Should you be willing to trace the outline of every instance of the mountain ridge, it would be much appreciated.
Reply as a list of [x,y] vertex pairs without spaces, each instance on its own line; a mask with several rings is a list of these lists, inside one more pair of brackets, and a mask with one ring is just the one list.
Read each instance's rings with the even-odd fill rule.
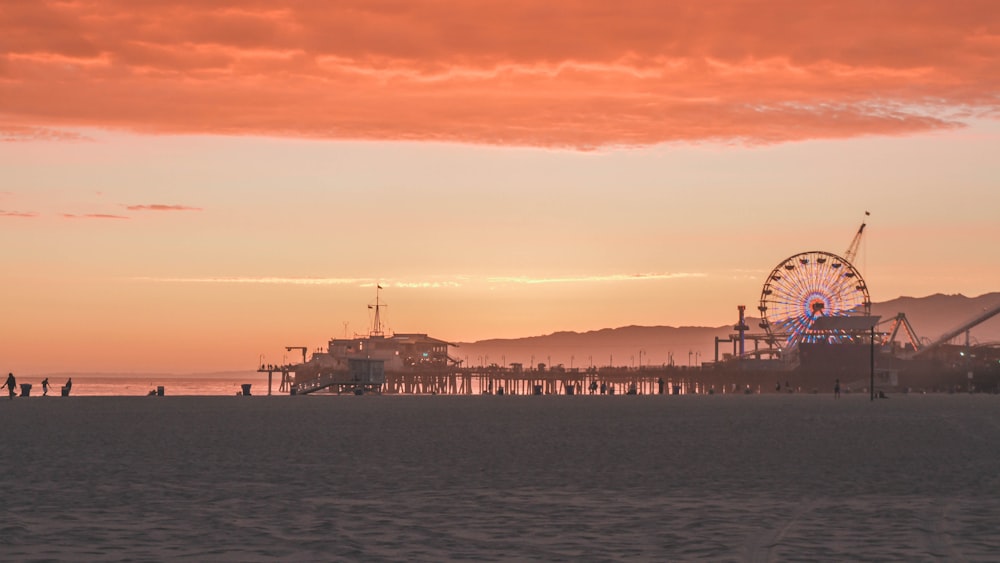
[[[630,325],[582,331],[561,330],[548,334],[514,338],[498,338],[458,343],[451,355],[469,365],[507,364],[511,363],[562,365],[570,367],[617,365],[656,365],[667,364],[686,365],[715,360],[715,338],[726,338],[735,332],[733,328],[737,320],[734,310],[733,323],[719,326]],[[1000,292],[992,292],[973,297],[957,294],[936,293],[925,297],[902,296],[872,305],[872,314],[882,316],[881,323],[888,323],[899,313],[904,313],[922,341],[931,340],[969,320],[986,308],[1000,305]],[[1000,341],[1000,314],[971,330],[975,342]],[[760,333],[759,318],[747,317],[750,333]],[[729,342],[719,343],[719,356],[732,352],[733,344]],[[748,341],[746,345],[749,350],[753,343]]]

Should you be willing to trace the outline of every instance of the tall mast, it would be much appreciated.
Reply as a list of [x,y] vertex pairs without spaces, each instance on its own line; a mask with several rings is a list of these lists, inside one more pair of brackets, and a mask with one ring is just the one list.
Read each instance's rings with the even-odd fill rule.
[[369,336],[373,337],[376,336],[384,336],[384,334],[380,317],[380,311],[385,305],[380,302],[380,292],[382,289],[381,285],[377,283],[376,300],[375,305],[368,305],[369,309],[374,309],[374,314],[372,326],[370,330]]

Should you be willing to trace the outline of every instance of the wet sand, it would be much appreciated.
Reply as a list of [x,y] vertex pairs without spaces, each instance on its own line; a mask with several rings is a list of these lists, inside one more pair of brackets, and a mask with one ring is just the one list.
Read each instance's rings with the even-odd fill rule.
[[0,426],[4,434],[0,483],[5,492],[0,527],[0,559],[258,561],[283,560],[694,560],[731,561],[846,560],[996,560],[1000,549],[1000,395],[897,395],[871,404],[865,395],[771,395],[751,396],[492,397],[409,396],[273,397],[55,397],[0,400]]

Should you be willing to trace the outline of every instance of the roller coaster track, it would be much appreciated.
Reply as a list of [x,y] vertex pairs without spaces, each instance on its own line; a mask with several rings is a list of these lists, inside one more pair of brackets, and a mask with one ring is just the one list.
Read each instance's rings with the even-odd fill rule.
[[953,329],[945,333],[937,339],[914,353],[911,357],[918,357],[946,343],[952,339],[1000,313],[1000,304],[997,305],[976,316],[960,326]]

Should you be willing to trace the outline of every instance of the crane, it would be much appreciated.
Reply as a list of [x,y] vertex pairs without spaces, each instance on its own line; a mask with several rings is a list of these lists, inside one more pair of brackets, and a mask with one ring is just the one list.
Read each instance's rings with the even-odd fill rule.
[[306,356],[307,352],[307,347],[302,346],[298,347],[294,346],[285,346],[286,351],[299,350],[301,351],[303,360],[303,364],[307,362]]
[[[853,264],[859,248],[864,230],[866,226],[865,220],[864,219],[848,248],[844,256],[848,263]],[[865,217],[871,216],[869,212],[865,210]]]

